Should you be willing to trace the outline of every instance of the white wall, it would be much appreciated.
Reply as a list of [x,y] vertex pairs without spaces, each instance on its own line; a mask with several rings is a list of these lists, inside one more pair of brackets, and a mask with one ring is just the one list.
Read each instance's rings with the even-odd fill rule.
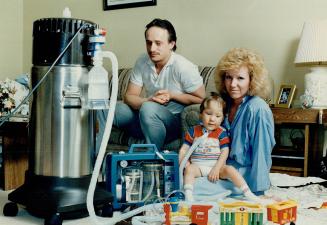
[[[106,11],[102,9],[103,0],[24,0],[24,48],[23,55],[24,71],[29,72],[31,67],[32,43],[32,25],[34,20],[46,17],[61,17],[61,12],[65,6],[70,7],[73,17],[89,20],[99,24],[108,30],[107,43],[106,48],[116,53],[121,67],[132,67],[137,56],[145,50],[144,41],[144,26],[155,17],[166,18],[174,24],[177,31],[178,40],[177,44],[178,48],[177,52],[182,54],[198,65],[216,65],[220,57],[229,49],[233,47],[245,47],[257,50],[264,56],[268,68],[275,83],[275,97],[281,83],[290,83],[298,85],[298,96],[303,93],[303,75],[307,72],[307,68],[296,68],[293,63],[302,27],[304,22],[311,19],[327,19],[327,0],[321,0],[184,0],[157,0],[157,6],[134,8]],[[21,35],[18,29],[16,34]]]
[[0,8],[0,26],[1,30],[0,39],[0,80],[7,78],[5,77],[11,78],[15,77],[23,72],[23,18],[23,4],[22,0],[2,0]]

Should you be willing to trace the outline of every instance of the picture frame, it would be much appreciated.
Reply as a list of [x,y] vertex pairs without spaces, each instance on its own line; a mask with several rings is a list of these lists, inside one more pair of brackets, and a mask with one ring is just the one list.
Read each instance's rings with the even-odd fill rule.
[[290,108],[294,95],[296,89],[296,85],[294,84],[289,85],[285,84],[284,84],[280,86],[280,88],[277,100],[276,101],[275,107],[288,108]]
[[113,10],[127,8],[138,7],[149,6],[153,6],[157,4],[157,0],[103,0],[103,9],[106,10]]

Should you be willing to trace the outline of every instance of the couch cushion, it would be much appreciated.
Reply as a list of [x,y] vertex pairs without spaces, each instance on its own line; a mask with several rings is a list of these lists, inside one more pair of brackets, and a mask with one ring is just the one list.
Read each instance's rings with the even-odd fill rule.
[[[122,100],[124,96],[127,89],[128,83],[129,83],[130,75],[132,70],[133,69],[129,68],[118,69],[118,77],[119,81],[118,86],[118,91],[117,100]],[[112,78],[110,75],[109,80],[109,87],[111,91],[112,85]]]
[[206,90],[206,95],[209,96],[210,94],[210,92],[216,92],[215,79],[214,77],[215,73],[215,67],[211,66],[206,66],[204,67],[199,67],[199,71],[201,76],[202,76],[204,85]]
[[200,104],[193,104],[184,108],[184,109],[181,115],[182,127],[183,134],[184,134],[192,127],[199,124],[200,119],[199,121]]

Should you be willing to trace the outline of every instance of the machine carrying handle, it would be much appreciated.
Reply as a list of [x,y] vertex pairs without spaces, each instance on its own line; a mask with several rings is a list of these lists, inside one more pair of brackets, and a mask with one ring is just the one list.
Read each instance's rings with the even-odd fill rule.
[[[129,149],[128,153],[144,152],[148,153],[152,153],[159,152],[155,144],[132,144]],[[139,149],[140,148],[145,149],[149,149],[146,151],[138,151],[136,150],[135,152],[135,149]]]

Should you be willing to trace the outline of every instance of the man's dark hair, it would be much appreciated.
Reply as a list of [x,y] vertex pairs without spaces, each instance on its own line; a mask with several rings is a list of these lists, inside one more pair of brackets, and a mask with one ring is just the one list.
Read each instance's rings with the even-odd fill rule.
[[168,40],[170,42],[174,41],[175,43],[175,44],[172,50],[175,51],[177,48],[176,44],[177,38],[176,33],[174,27],[168,20],[165,20],[157,18],[153,20],[148,24],[146,26],[145,35],[146,37],[146,33],[150,28],[155,26],[163,29],[167,30],[169,35]]

